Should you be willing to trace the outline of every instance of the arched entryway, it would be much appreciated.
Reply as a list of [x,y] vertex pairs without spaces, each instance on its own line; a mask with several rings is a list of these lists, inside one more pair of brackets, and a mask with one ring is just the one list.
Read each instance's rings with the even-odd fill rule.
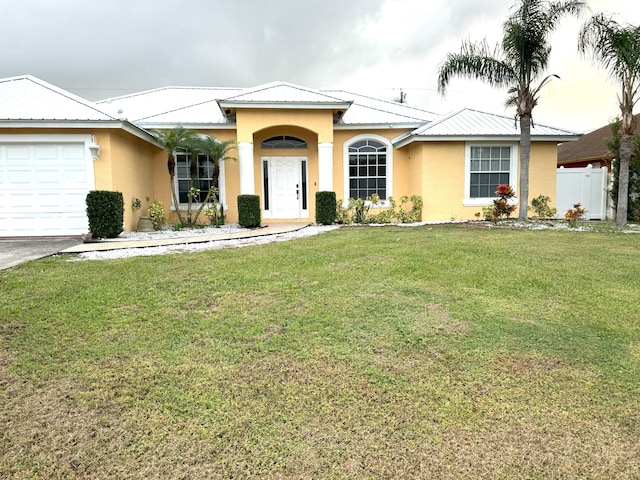
[[260,186],[263,215],[264,219],[310,219],[310,178],[312,174],[309,167],[312,162],[317,165],[317,155],[310,151],[311,147],[317,151],[317,143],[316,136],[311,132],[298,128],[289,128],[284,135],[281,129],[268,129],[255,135],[255,143],[258,148],[260,171]]

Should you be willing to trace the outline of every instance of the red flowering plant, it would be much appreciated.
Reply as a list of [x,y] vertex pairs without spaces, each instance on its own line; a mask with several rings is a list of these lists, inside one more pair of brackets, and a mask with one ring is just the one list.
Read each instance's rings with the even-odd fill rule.
[[565,215],[565,219],[569,224],[569,228],[576,228],[578,220],[582,218],[587,211],[583,208],[582,209],[581,203],[574,204],[572,209],[568,209]]
[[510,203],[509,200],[516,197],[514,190],[509,184],[502,184],[497,187],[495,194],[498,198],[493,201],[492,216],[494,220],[498,220],[511,217],[510,216],[516,209],[516,205]]

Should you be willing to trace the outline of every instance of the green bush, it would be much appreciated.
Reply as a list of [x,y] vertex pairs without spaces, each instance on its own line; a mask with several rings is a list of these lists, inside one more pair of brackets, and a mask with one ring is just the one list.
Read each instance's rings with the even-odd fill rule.
[[93,238],[115,238],[123,231],[124,211],[124,200],[121,192],[98,190],[88,192],[86,199],[86,211],[89,223],[89,230]]
[[316,193],[316,223],[323,225],[331,225],[336,219],[336,194],[332,191],[320,191]]
[[530,208],[534,211],[536,216],[541,219],[544,218],[555,218],[557,210],[554,208],[550,207],[551,197],[543,195],[539,195],[539,196],[532,199]]
[[[422,197],[417,195],[409,196],[401,196],[399,205],[393,197],[387,198],[388,206],[383,207],[383,203],[378,194],[374,194],[363,199],[360,198],[356,199],[350,198],[346,207],[341,200],[336,204],[335,221],[340,224],[359,223],[379,224],[390,223],[394,221],[398,221],[402,223],[410,223],[420,221],[422,213],[423,203]],[[375,213],[370,212],[371,208],[376,209]]]
[[159,230],[166,222],[166,215],[165,215],[163,202],[156,200],[150,204],[148,208],[148,215],[154,226],[155,230]]
[[259,227],[261,222],[260,203],[259,195],[249,195],[245,194],[237,196],[239,220],[239,225],[243,227],[250,228]]

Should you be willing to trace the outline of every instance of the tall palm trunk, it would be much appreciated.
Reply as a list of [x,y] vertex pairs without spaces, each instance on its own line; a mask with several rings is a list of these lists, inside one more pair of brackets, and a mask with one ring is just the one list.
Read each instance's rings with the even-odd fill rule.
[[628,200],[629,178],[629,170],[631,154],[631,148],[632,138],[630,135],[623,133],[620,140],[619,176],[618,191],[616,206],[616,226],[620,228],[624,227],[627,223]]
[[179,206],[179,200],[176,192],[175,181],[175,159],[173,153],[169,153],[168,169],[170,176],[170,189],[172,194],[173,204],[180,224],[185,224],[181,214]]
[[531,139],[530,135],[531,129],[531,116],[523,113],[520,117],[520,129],[521,133],[520,144],[520,161],[519,190],[518,194],[519,200],[519,208],[518,221],[527,221],[528,217],[529,176],[529,171],[531,144]]

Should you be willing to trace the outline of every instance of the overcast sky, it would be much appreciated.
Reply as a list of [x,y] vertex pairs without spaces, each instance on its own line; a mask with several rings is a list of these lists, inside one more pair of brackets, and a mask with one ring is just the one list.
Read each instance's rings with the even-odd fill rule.
[[[392,100],[404,89],[409,104],[442,114],[465,106],[491,112],[512,115],[513,111],[503,107],[506,92],[488,88],[478,81],[453,80],[444,99],[436,91],[437,68],[449,52],[459,51],[462,39],[499,41],[503,22],[515,0],[80,0],[1,0],[3,23],[0,33],[0,78],[30,74],[93,101],[164,86],[248,87],[279,80],[314,88],[340,88]],[[580,132],[603,126],[617,114],[616,85],[608,80],[605,72],[577,54],[577,34],[582,21],[565,19],[554,37],[550,72],[562,76],[544,89],[539,105],[534,111],[534,121]],[[635,0],[588,0],[592,10],[616,13],[618,20],[640,25],[640,8]]]

